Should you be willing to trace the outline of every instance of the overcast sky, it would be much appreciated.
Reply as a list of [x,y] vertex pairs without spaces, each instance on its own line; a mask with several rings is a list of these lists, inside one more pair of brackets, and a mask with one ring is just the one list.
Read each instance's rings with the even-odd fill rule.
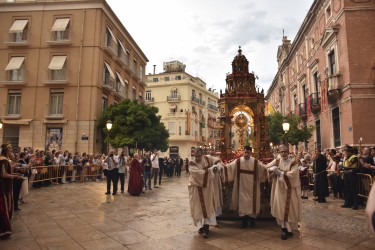
[[153,65],[156,65],[156,74],[163,71],[163,62],[177,60],[183,62],[186,66],[186,72],[194,76],[198,76],[206,82],[208,88],[225,89],[225,82],[226,74],[231,72],[231,64],[240,46],[249,63],[249,72],[254,71],[259,78],[256,83],[266,91],[270,85],[277,71],[276,53],[282,39],[283,30],[289,39],[293,40],[314,0],[264,0],[260,1],[252,0],[136,0],[107,0],[108,3],[149,60],[146,70],[146,74],[153,73]]

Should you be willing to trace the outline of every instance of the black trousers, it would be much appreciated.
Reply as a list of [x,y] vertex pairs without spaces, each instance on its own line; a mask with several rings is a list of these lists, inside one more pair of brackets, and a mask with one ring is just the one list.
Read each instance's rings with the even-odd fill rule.
[[118,173],[118,175],[120,182],[120,188],[121,192],[124,192],[125,178],[125,173]]
[[358,207],[358,191],[357,176],[355,172],[353,171],[346,171],[344,175],[345,198],[345,202],[344,205],[349,206]]
[[13,180],[13,195],[14,207],[15,209],[18,208],[18,204],[19,198],[20,193],[23,181],[24,180],[14,179]]
[[116,167],[115,169],[109,170],[104,170],[104,175],[106,176],[107,186],[107,193],[110,193],[111,191],[111,183],[112,181],[113,189],[113,193],[117,193],[118,187],[118,170]]

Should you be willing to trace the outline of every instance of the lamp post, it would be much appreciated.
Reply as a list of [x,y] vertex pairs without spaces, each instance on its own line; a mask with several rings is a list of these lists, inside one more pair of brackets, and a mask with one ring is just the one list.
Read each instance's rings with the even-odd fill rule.
[[288,141],[287,134],[289,130],[290,126],[290,124],[285,118],[282,124],[283,129],[285,133],[285,143],[288,147]]
[[107,134],[107,153],[109,153],[109,132],[111,129],[113,125],[111,120],[108,120],[106,123],[106,127],[108,131]]

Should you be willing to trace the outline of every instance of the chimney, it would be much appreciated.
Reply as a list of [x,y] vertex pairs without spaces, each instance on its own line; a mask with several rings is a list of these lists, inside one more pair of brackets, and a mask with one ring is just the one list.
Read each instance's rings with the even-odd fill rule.
[[153,68],[153,73],[155,76],[156,69],[156,65],[153,65],[154,70]]

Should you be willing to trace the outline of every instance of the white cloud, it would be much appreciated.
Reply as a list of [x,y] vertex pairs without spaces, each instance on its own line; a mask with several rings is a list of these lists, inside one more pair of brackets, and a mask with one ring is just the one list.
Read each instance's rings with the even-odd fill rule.
[[186,71],[194,76],[198,76],[206,82],[208,87],[224,90],[226,74],[231,71],[231,63],[238,50],[238,46],[242,47],[243,53],[249,61],[249,72],[254,71],[259,78],[256,83],[262,88],[267,89],[277,71],[276,55],[278,46],[281,42],[283,29],[290,40],[294,38],[313,0],[288,0],[284,1],[274,0],[251,1],[247,0],[238,0],[234,1],[222,0],[139,0],[135,1],[107,0],[108,3],[139,46],[148,58],[149,62],[146,69],[146,74],[153,72],[153,65],[156,65],[156,73],[161,72],[163,62],[173,60],[179,60],[186,64]]

